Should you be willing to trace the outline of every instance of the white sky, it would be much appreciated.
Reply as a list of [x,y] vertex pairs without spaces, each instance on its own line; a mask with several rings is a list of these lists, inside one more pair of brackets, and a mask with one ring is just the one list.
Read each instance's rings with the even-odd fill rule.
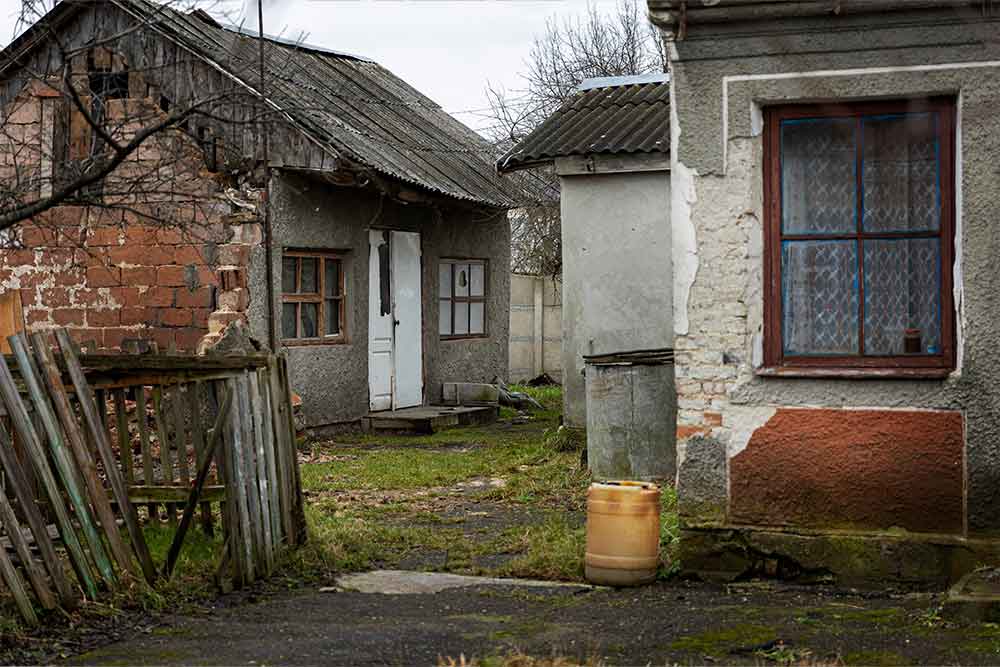
[[[488,120],[474,112],[458,113],[488,107],[485,90],[488,83],[512,90],[522,88],[518,75],[529,52],[533,36],[541,32],[548,16],[571,17],[586,10],[586,0],[265,0],[264,32],[302,41],[317,46],[364,55],[382,64],[475,129],[488,125]],[[22,0],[0,0],[0,41],[6,43],[13,37],[15,16]],[[616,0],[592,0],[600,7],[613,7]],[[230,0],[236,8],[243,3],[239,0]]]

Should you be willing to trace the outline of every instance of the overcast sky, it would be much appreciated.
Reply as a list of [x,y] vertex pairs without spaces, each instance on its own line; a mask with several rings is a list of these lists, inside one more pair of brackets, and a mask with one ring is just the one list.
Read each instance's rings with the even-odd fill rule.
[[[572,17],[586,10],[586,0],[265,0],[265,33],[279,34],[317,46],[364,55],[385,66],[430,97],[472,128],[479,128],[489,123],[478,110],[488,106],[484,90],[488,83],[514,89],[521,87],[518,76],[528,55],[533,36],[541,32],[548,17]],[[13,37],[15,17],[21,0],[0,0],[0,39],[5,43]],[[616,0],[591,0],[601,7],[613,7]],[[237,14],[243,0],[228,0]]]

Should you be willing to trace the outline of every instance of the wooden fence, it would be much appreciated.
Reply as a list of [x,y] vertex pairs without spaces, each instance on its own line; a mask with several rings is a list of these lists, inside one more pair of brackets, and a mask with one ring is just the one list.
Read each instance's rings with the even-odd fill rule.
[[[76,607],[83,596],[95,599],[101,590],[113,590],[141,578],[151,585],[170,576],[196,513],[202,530],[214,534],[217,520],[225,536],[218,575],[240,587],[271,573],[279,548],[303,543],[305,534],[287,368],[283,356],[257,355],[214,357],[167,355],[81,355],[65,331],[57,331],[54,346],[44,334],[18,334],[8,339],[12,355],[0,357],[0,472],[3,480],[0,510],[0,580],[9,589],[25,622],[37,623],[36,604],[44,609]],[[164,521],[177,528],[163,565],[154,564],[143,533],[143,523]]]

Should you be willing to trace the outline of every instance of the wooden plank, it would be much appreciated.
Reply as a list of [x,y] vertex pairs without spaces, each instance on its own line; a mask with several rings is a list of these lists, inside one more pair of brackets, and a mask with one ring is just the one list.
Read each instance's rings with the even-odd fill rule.
[[[148,583],[153,584],[158,576],[134,507],[130,501],[127,489],[112,448],[105,425],[106,421],[101,420],[98,406],[94,402],[90,389],[76,356],[69,334],[64,328],[56,331],[56,338],[76,392],[86,424],[95,442],[104,467],[104,472],[118,505],[119,510],[129,534],[133,551],[138,559],[140,568]],[[106,496],[102,495],[102,499],[107,500]]]
[[278,490],[282,533],[287,544],[292,544],[294,537],[293,513],[291,496],[292,490],[289,474],[287,431],[282,425],[286,423],[283,411],[285,403],[283,399],[284,393],[280,378],[280,373],[277,362],[277,358],[272,356],[268,365],[268,381],[271,404],[272,419],[275,442],[276,464],[278,475]]
[[[220,503],[220,510],[225,552],[220,562],[217,578],[223,583],[224,572],[227,566],[232,568],[233,581],[241,583],[245,579],[243,570],[242,557],[242,540],[240,536],[239,519],[236,514],[238,504],[232,494],[227,494],[227,499]],[[232,490],[232,476],[229,472],[231,462],[227,445],[221,455],[216,457],[216,469],[219,482],[226,485],[227,490]],[[227,384],[222,381],[213,381],[208,386],[211,403],[216,409],[219,405],[219,400],[227,390]],[[222,437],[226,438],[226,432],[230,427],[231,419],[223,425]]]
[[[239,410],[235,409],[231,411],[228,445],[229,453],[227,489],[229,498],[235,500],[236,506],[233,512],[233,517],[238,524],[238,529],[242,577],[244,584],[250,584],[254,579],[253,538],[251,530],[251,520],[245,475],[244,452],[244,441]],[[237,379],[227,381],[227,387],[230,392],[239,392]]]
[[23,316],[23,307],[19,289],[9,289],[0,295],[0,354],[11,354],[11,349],[7,340],[8,336],[24,331],[25,327]]
[[[49,610],[56,608],[56,598],[48,584],[45,574],[35,561],[30,549],[21,530],[19,523],[7,496],[0,489],[0,520],[16,552],[30,584],[43,608]],[[47,530],[43,529],[43,534],[40,538],[50,542]],[[11,483],[10,475],[6,482]]]
[[272,416],[269,383],[266,369],[261,369],[256,372],[261,399],[261,411],[262,427],[261,431],[264,439],[264,448],[267,473],[271,528],[275,548],[280,547],[282,540],[282,529],[280,517],[281,512],[278,494],[278,480]]
[[128,418],[125,399],[125,389],[119,388],[112,391],[115,406],[116,426],[118,435],[117,439],[122,472],[125,478],[125,484],[130,485],[134,484],[134,464],[132,454],[131,437],[128,426]]
[[183,513],[179,528],[171,544],[163,570],[163,575],[168,581],[171,575],[188,529],[191,522],[203,488],[207,479],[213,459],[223,438],[224,425],[228,419],[232,404],[232,394],[227,394],[223,402],[222,408],[218,414],[213,428],[212,437],[204,458],[199,467],[195,481]]
[[251,413],[253,428],[253,445],[256,452],[255,460],[256,464],[257,489],[260,498],[262,534],[263,538],[264,560],[267,576],[273,571],[275,550],[275,546],[271,522],[272,510],[270,506],[270,491],[266,456],[265,451],[265,438],[263,432],[262,402],[258,382],[257,372],[246,371],[249,393],[248,402]]
[[49,394],[71,450],[74,454],[79,469],[102,530],[108,542],[110,551],[122,570],[138,578],[141,574],[119,532],[115,516],[106,493],[99,479],[95,463],[88,450],[74,412],[62,383],[62,378],[52,353],[43,335],[36,333],[31,336],[33,350]]
[[[191,422],[191,435],[196,457],[196,463],[200,467],[206,456],[205,445],[205,440],[201,416],[201,396],[203,387],[200,381],[189,385],[186,393],[188,400],[188,410]],[[202,528],[205,533],[210,536],[214,535],[211,504],[203,500],[200,507],[200,515]]]
[[[163,399],[163,388],[160,384],[152,388],[152,400],[154,408],[154,417],[156,421],[156,430],[160,453],[161,475],[161,483],[166,486],[174,484],[173,466],[170,443],[167,430],[167,425],[162,403]],[[169,524],[175,528],[177,524],[176,506],[168,503],[165,507]]]
[[293,523],[294,539],[290,543],[296,546],[300,546],[306,542],[307,537],[300,474],[298,463],[296,433],[292,411],[292,393],[286,356],[279,355],[279,365],[285,397],[285,409],[289,442],[288,454],[289,470],[289,481],[292,487],[291,498],[291,504],[293,515]]
[[177,452],[177,459],[178,469],[181,485],[187,487],[191,481],[190,476],[188,457],[188,442],[184,417],[182,396],[187,394],[178,384],[172,393],[172,399],[174,431],[174,442]]
[[249,402],[248,372],[244,371],[237,380],[239,388],[237,399],[237,405],[243,440],[242,454],[250,520],[250,527],[252,532],[255,573],[262,575],[266,574],[264,537],[263,530],[263,517],[261,511],[261,503],[257,481],[256,454],[254,443],[253,422]]
[[38,619],[24,586],[6,550],[0,548],[0,573],[14,599],[23,619],[30,625],[37,625]]
[[[32,359],[28,353],[27,337],[23,333],[8,339],[17,360],[17,364],[32,402],[35,414],[42,425],[55,467],[66,493],[100,576],[107,585],[113,587],[116,581],[113,569],[95,525],[85,494],[77,478],[74,465],[48,398],[42,387]],[[66,512],[54,499],[62,497],[53,479],[45,480],[51,503],[60,519],[59,526],[64,543],[70,550],[77,575],[85,589],[92,598],[96,598],[97,592],[96,585],[90,575],[89,566],[75,537],[75,532]],[[21,410],[12,409],[10,414],[14,417],[22,411],[26,417],[26,410],[19,399],[15,402],[10,394],[17,394],[12,379],[8,377],[0,385],[4,392],[5,401],[9,409],[20,404]],[[19,419],[14,424],[22,423],[19,432],[23,435],[34,431],[39,453],[32,459],[39,463],[45,459],[40,439],[33,426],[29,428]],[[44,474],[42,465],[35,468]],[[3,368],[8,368],[4,362]]]
[[[133,386],[134,399],[136,406],[136,415],[140,442],[143,472],[143,481],[146,486],[151,486],[155,484],[153,461],[149,434],[147,416],[147,401],[145,387],[142,385]],[[148,517],[150,521],[158,521],[158,506],[154,503],[147,504]]]

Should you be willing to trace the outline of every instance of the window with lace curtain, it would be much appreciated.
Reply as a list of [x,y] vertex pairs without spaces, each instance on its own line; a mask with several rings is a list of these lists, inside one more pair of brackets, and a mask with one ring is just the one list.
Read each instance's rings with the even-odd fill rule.
[[765,284],[765,366],[771,369],[892,369],[904,374],[934,374],[954,367],[954,311],[952,297],[954,218],[954,105],[951,100],[933,99],[834,106],[798,105],[766,109],[765,149],[766,243]]

